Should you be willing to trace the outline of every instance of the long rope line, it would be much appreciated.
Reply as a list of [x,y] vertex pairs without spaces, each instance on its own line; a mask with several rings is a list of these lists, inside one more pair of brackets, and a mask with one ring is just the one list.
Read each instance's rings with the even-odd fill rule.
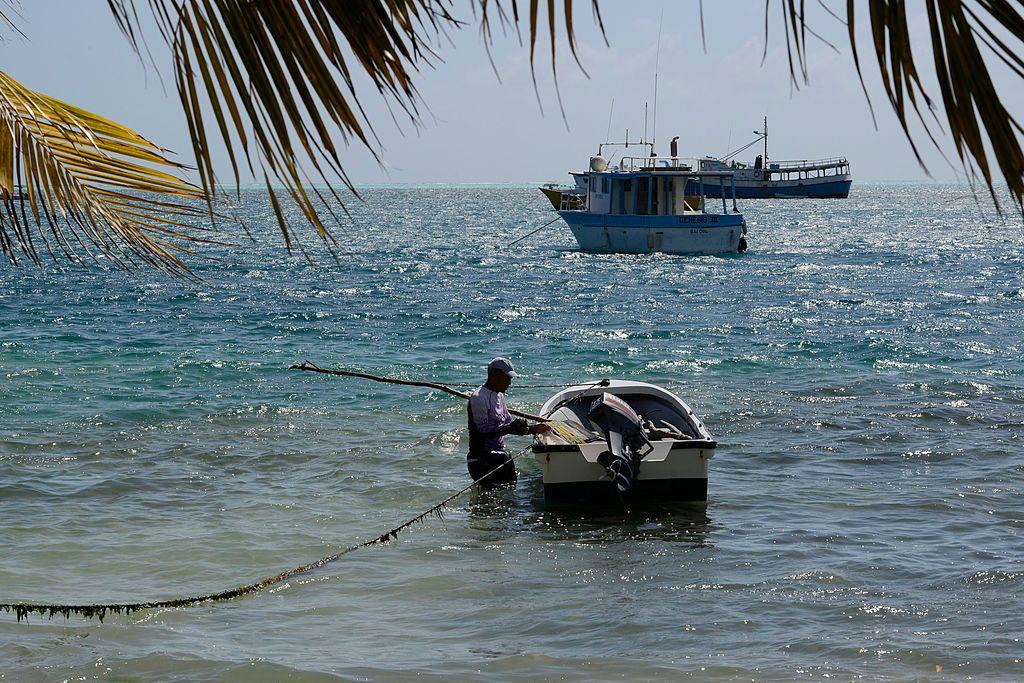
[[102,622],[107,613],[130,615],[135,612],[148,609],[190,607],[204,603],[230,600],[245,595],[252,594],[296,576],[317,569],[361,548],[386,544],[395,539],[398,533],[430,516],[442,517],[442,511],[447,505],[479,484],[499,470],[528,452],[532,447],[528,446],[508,460],[426,510],[382,534],[311,562],[289,569],[271,577],[218,592],[198,596],[141,602],[80,604],[0,603],[0,610],[15,613],[18,622],[28,618],[29,614],[36,613],[52,619],[54,615],[61,614],[67,619],[72,613],[90,619],[96,617]]
[[[318,560],[289,569],[271,577],[218,592],[196,596],[144,602],[75,604],[11,603],[0,603],[0,611],[14,612],[19,623],[33,612],[51,618],[59,613],[67,619],[72,613],[87,618],[98,618],[102,622],[107,613],[128,615],[137,611],[150,609],[190,607],[204,603],[229,600],[257,592],[296,576],[316,569],[335,561],[356,550],[374,545],[385,544],[396,538],[398,533],[432,515],[441,517],[443,509],[454,500],[485,480],[507,464],[516,460],[530,450],[528,446],[503,463],[423,512],[378,536],[346,548]],[[380,382],[436,389],[469,400],[469,394],[438,383],[382,377],[360,372],[321,368],[307,361],[289,368],[328,374],[362,378]],[[547,418],[510,409],[512,414],[539,422],[549,422]],[[592,385],[606,384],[609,380],[600,380]]]
[[547,227],[561,218],[560,214],[553,219],[542,225],[534,230],[515,239],[508,243],[505,248],[512,246],[525,239],[535,234],[541,230]]

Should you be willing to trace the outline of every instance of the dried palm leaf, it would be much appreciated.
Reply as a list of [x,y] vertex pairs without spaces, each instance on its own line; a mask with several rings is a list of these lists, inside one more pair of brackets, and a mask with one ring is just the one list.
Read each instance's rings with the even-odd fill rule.
[[[979,41],[1018,78],[1024,79],[1024,4],[1019,0],[923,0],[927,11],[934,71],[942,98],[946,122],[961,163],[973,179],[979,171],[998,208],[993,159],[1019,210],[1024,211],[1024,153],[1020,142],[1024,129],[1005,106],[991,75]],[[920,164],[925,167],[907,120],[913,112],[934,145],[939,146],[922,111],[922,104],[937,122],[934,104],[924,88],[914,56],[904,0],[871,0],[867,5],[875,56],[888,100]],[[806,33],[810,31],[805,21],[804,0],[783,0],[791,78],[797,84],[794,55],[806,82]],[[854,0],[847,0],[846,24],[855,65],[865,92],[863,74],[855,37],[856,9]]]
[[[330,208],[325,193],[344,206],[332,185],[340,184],[356,192],[341,162],[343,144],[354,140],[378,154],[373,125],[362,108],[356,81],[365,76],[371,87],[415,123],[419,116],[420,100],[413,81],[417,71],[438,61],[437,46],[447,32],[466,25],[452,15],[449,0],[298,0],[284,2],[225,0],[147,0],[161,33],[173,51],[177,89],[186,116],[202,186],[212,194],[217,187],[210,141],[218,137],[226,147],[235,185],[241,183],[240,167],[266,179],[286,246],[302,248],[295,233],[289,229],[279,198],[290,198],[330,251],[338,246],[321,214]],[[572,0],[529,0],[529,39],[532,66],[541,4],[546,5],[552,64],[555,55],[557,10],[560,3],[570,51],[575,57]],[[519,26],[520,14],[516,0],[467,0],[479,20],[485,42],[490,40],[493,15],[503,25]],[[141,34],[134,0],[107,0],[119,26],[134,46]],[[599,23],[596,0],[591,0]]]
[[0,38],[2,38],[3,31],[7,29],[11,29],[20,36],[25,37],[15,22],[10,16],[16,13],[12,0],[3,0],[3,5],[7,5],[6,9],[0,5]]
[[172,173],[183,167],[167,158],[166,151],[125,126],[30,89],[0,71],[0,252],[15,264],[21,255],[39,264],[41,250],[56,258],[57,251],[78,262],[83,254],[95,258],[100,254],[125,267],[144,263],[178,273],[189,272],[178,256],[188,241],[199,239],[198,229],[189,225],[207,214],[204,191]]

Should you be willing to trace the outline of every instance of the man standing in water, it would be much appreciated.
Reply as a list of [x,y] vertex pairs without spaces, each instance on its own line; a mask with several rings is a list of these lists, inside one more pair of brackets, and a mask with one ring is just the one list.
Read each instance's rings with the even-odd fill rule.
[[510,455],[505,452],[504,436],[508,434],[523,435],[549,432],[550,427],[545,424],[528,425],[527,421],[521,418],[513,419],[505,404],[504,393],[511,385],[513,379],[519,377],[510,361],[499,356],[489,363],[487,381],[473,392],[467,407],[470,442],[467,464],[471,477],[476,480],[500,466],[499,470],[490,475],[483,484],[487,486],[495,486],[515,483],[517,479],[516,469]]

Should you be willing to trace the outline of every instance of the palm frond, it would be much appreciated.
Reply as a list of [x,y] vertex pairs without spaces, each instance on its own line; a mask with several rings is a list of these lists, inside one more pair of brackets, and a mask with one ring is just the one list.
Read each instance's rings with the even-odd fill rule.
[[25,34],[20,29],[17,23],[13,17],[17,16],[18,12],[13,0],[0,0],[0,40],[2,40],[6,30],[10,29],[20,36],[24,38]]
[[[933,66],[941,96],[946,125],[960,161],[972,177],[979,172],[998,208],[999,204],[995,187],[998,169],[1020,211],[1024,212],[1024,153],[1020,142],[1024,129],[1002,101],[979,42],[1018,78],[1024,80],[1024,13],[1019,0],[924,0],[928,18]],[[875,58],[887,98],[919,163],[925,166],[909,123],[911,116],[917,119],[936,148],[941,150],[924,112],[938,122],[935,105],[922,84],[921,75],[914,56],[905,0],[871,0],[867,6]],[[782,0],[792,81],[798,81],[793,62],[794,54],[806,81],[806,50],[804,0]],[[846,21],[855,67],[867,97],[855,33],[857,13],[854,0],[848,0]],[[766,10],[772,1],[766,0]]]
[[[265,177],[275,203],[275,212],[287,246],[302,248],[297,235],[289,228],[278,201],[290,198],[330,251],[338,245],[322,215],[331,200],[345,206],[333,185],[356,191],[342,164],[343,146],[353,141],[379,154],[373,123],[362,109],[357,82],[365,77],[373,90],[415,123],[419,118],[421,102],[414,83],[418,71],[439,63],[438,46],[446,34],[467,24],[453,16],[450,0],[291,0],[287,2],[239,2],[235,0],[147,0],[161,33],[173,51],[177,89],[193,141],[193,149],[202,186],[212,194],[217,186],[211,142],[218,138],[226,148],[236,186],[243,170],[256,177]],[[576,54],[571,0],[529,0],[529,39],[532,65],[541,4],[545,4],[554,63],[556,8],[560,3],[570,54]],[[515,0],[466,0],[480,22],[482,33],[489,42],[491,17],[518,27],[521,15]],[[134,0],[107,0],[117,22],[134,46],[140,33]],[[600,22],[596,0],[592,0],[596,20]]]
[[179,257],[189,241],[201,239],[188,222],[206,216],[205,192],[174,174],[183,167],[167,158],[166,151],[125,126],[28,88],[0,71],[0,253],[16,264],[21,256],[40,264],[43,252],[56,259],[58,251],[71,261],[102,255],[125,268],[143,263],[179,273],[188,272]]

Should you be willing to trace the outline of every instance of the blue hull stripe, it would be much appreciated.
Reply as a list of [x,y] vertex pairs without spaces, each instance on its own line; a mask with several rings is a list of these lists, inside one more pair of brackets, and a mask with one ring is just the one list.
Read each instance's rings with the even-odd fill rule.
[[[803,185],[782,185],[772,182],[760,187],[744,186],[736,185],[736,199],[777,198],[848,198],[852,180],[818,183],[807,183]],[[719,186],[708,183],[704,188],[707,198],[721,198],[721,191]],[[692,182],[687,185],[686,194],[698,194],[699,186]],[[731,191],[728,185],[725,189],[726,199],[731,198]]]

